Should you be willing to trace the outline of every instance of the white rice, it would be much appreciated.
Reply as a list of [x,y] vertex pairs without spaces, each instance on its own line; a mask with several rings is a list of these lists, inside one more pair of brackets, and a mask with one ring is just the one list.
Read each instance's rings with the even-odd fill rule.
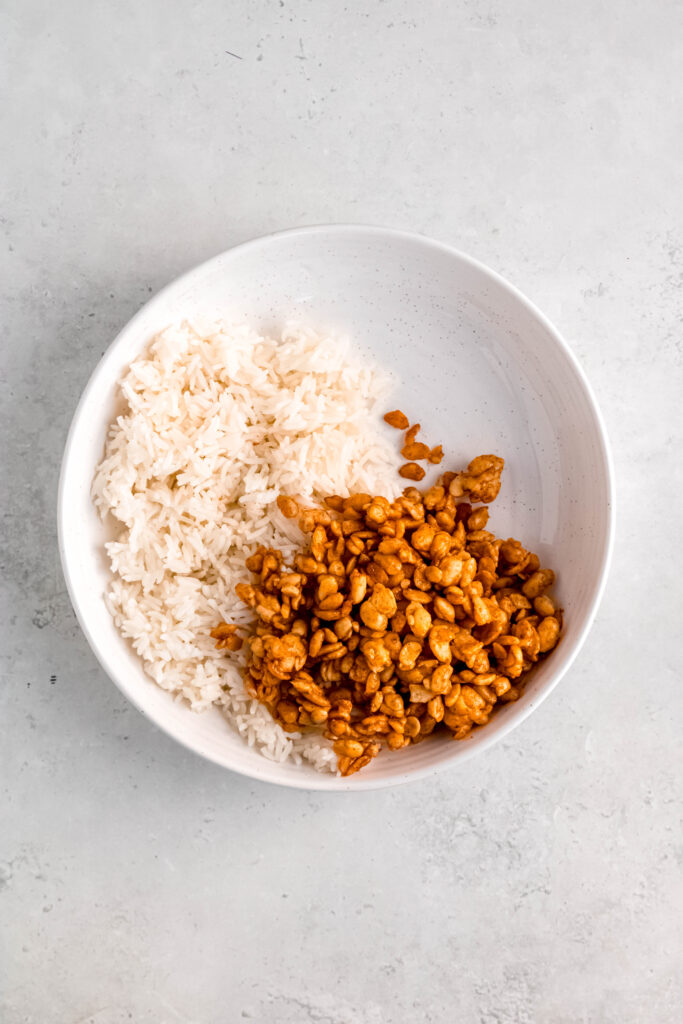
[[335,770],[335,757],[329,743],[319,736],[286,735],[261,704],[246,696],[241,673],[243,657],[216,651],[209,633],[221,620],[248,623],[250,614],[234,595],[235,583],[249,578],[244,559],[260,545],[275,546],[292,556],[303,540],[297,526],[282,517],[275,503],[281,493],[313,502],[326,494],[356,491],[397,495],[399,456],[377,425],[391,383],[387,375],[352,354],[346,341],[288,327],[280,339],[259,336],[248,327],[213,323],[200,331],[185,323],[160,332],[145,355],[131,365],[120,387],[129,408],[110,428],[104,457],[93,480],[93,498],[102,516],[111,513],[117,522],[117,539],[106,545],[113,576],[107,601],[118,630],[130,639],[152,681],[198,711],[217,704],[246,742],[274,761],[308,759],[318,770]]

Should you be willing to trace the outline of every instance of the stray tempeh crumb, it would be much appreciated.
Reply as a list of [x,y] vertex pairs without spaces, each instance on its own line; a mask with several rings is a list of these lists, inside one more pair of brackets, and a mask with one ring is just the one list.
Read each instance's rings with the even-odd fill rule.
[[407,416],[400,410],[395,410],[387,413],[383,417],[386,423],[395,429],[404,430],[409,426],[409,421]]
[[429,446],[420,442],[406,443],[401,450],[401,455],[408,460],[421,460],[428,459],[430,455],[430,450]]
[[430,463],[436,465],[440,463],[444,459],[443,446],[439,445],[433,448],[432,448],[427,458]]
[[243,645],[243,639],[236,634],[237,626],[223,622],[213,629],[210,634],[211,638],[217,641],[215,645],[216,649],[224,649],[233,652],[239,651]]
[[284,496],[278,496],[277,501],[278,507],[285,518],[292,519],[296,517],[299,513],[299,507],[297,502],[290,497]]
[[409,462],[400,467],[399,471],[399,475],[404,478],[410,480],[419,481],[423,479],[425,475],[425,470],[415,462]]

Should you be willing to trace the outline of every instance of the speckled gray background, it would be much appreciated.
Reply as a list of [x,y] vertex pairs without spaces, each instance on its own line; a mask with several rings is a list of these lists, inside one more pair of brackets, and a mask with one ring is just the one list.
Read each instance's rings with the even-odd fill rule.
[[[240,1024],[318,1024],[672,1022],[683,1020],[681,833],[680,533],[683,273],[680,70],[683,65],[682,7],[676,0],[546,3],[523,0],[362,0],[354,3],[290,0],[191,3],[4,0],[3,29],[2,385],[3,600],[0,867],[0,1020],[5,1024]],[[276,790],[218,770],[175,746],[129,707],[99,669],[75,623],[59,569],[53,519],[62,442],[79,392],[108,342],[146,297],[181,271],[240,240],[285,226],[326,221],[375,222],[429,233],[468,251],[511,278],[550,315],[571,342],[595,386],[612,437],[618,480],[618,532],[613,570],[595,628],[569,677],[539,711],[497,749],[436,780],[392,791],[334,797]]]

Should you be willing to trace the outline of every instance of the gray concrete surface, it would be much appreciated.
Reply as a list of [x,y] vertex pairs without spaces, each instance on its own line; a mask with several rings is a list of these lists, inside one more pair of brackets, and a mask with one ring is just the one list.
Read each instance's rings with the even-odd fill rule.
[[[683,273],[680,70],[683,65],[682,5],[674,0],[536,4],[528,0],[363,0],[350,4],[288,0],[193,3],[7,0],[3,3],[2,207],[2,696],[0,867],[0,1020],[5,1024],[120,1024],[124,1022],[313,1024],[678,1022],[683,1019],[682,930],[680,544]],[[550,700],[500,747],[457,771],[404,789],[335,798],[269,788],[221,771],[179,749],[131,709],[100,671],[77,627],[61,578],[55,539],[55,490],[64,435],[80,391],[108,342],[147,297],[182,270],[238,241],[281,227],[325,221],[374,222],[422,231],[469,251],[513,280],[546,311],[570,340],[595,386],[612,438],[619,484],[616,559],[598,620],[574,670]]]

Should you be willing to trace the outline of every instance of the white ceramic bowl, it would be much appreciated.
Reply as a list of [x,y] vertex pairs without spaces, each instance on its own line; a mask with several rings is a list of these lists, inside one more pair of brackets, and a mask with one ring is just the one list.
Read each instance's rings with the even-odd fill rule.
[[[331,226],[290,230],[242,244],[188,272],[148,302],[115,339],[89,381],[74,417],[63,461],[59,499],[60,550],[68,588],[83,631],[106,673],[138,708],[177,741],[220,765],[264,781],[311,789],[358,790],[416,779],[485,750],[528,716],[550,692],[571,665],[592,624],[607,572],[613,531],[612,474],[605,431],[591,389],[569,348],[545,317],[511,285],[471,258],[424,237],[371,227]],[[422,422],[425,437],[444,444],[447,465],[461,466],[481,452],[496,452],[506,459],[501,495],[492,508],[491,526],[498,535],[518,537],[559,573],[557,593],[565,610],[565,635],[556,652],[534,672],[519,702],[502,707],[487,726],[460,743],[443,736],[394,754],[380,756],[360,774],[347,780],[288,764],[274,764],[243,744],[217,711],[196,715],[149,682],[133,649],[118,634],[102,600],[109,574],[102,546],[107,534],[89,500],[93,471],[103,451],[106,430],[116,411],[115,388],[125,369],[157,331],[170,322],[199,314],[239,316],[268,330],[291,318],[350,334],[363,349],[398,371],[402,384],[393,404]]]

